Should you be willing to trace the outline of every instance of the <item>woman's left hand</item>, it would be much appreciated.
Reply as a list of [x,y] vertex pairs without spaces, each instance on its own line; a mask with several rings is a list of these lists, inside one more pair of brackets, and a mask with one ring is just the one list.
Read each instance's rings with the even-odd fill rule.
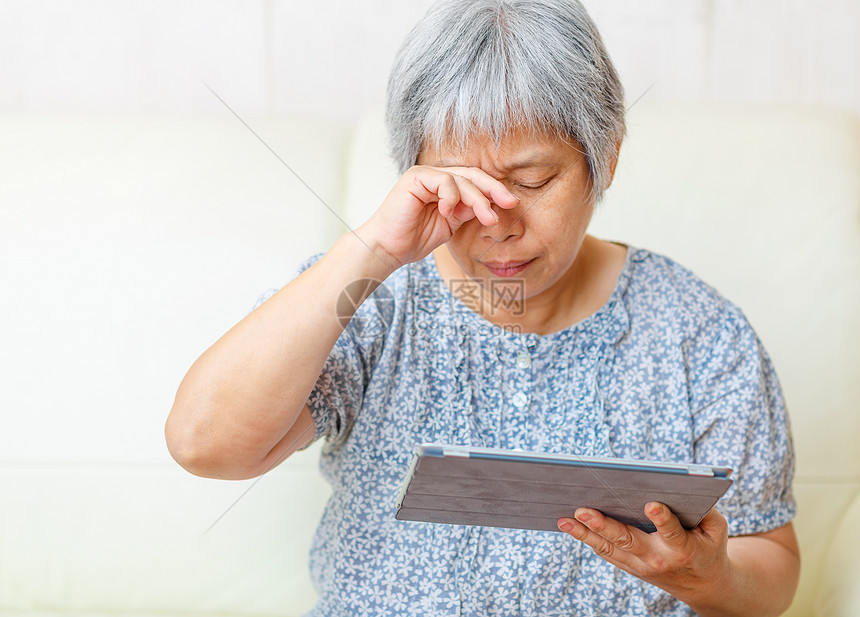
[[667,506],[653,502],[645,505],[645,515],[656,525],[656,532],[648,533],[608,517],[593,509],[581,508],[576,511],[575,519],[563,518],[558,521],[558,528],[588,545],[602,558],[625,571],[665,590],[686,603],[695,605],[700,598],[712,597],[717,588],[729,578],[729,559],[727,551],[728,529],[727,520],[713,507],[696,528],[687,531]]

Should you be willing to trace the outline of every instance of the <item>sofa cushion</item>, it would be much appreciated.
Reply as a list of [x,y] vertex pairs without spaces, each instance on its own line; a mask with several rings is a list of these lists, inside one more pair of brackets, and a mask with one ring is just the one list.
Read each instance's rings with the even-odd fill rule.
[[853,503],[847,510],[834,534],[824,561],[824,565],[820,573],[820,583],[816,599],[815,617],[842,617],[860,614],[860,548],[860,494],[858,494]]
[[317,447],[292,457],[288,462],[256,481],[230,482],[197,478],[174,465],[85,463],[47,464],[5,464],[0,467],[0,492],[5,497],[0,517],[0,610],[13,613],[60,612],[118,614],[213,614],[298,616],[311,607],[315,598],[307,567],[311,535],[329,491],[316,469]]

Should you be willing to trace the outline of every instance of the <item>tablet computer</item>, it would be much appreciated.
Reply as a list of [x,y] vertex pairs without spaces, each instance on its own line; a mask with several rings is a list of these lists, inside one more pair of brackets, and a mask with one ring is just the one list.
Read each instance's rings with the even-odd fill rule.
[[396,518],[400,520],[558,531],[557,522],[560,517],[572,517],[579,506],[593,508],[622,522],[650,532],[656,529],[644,513],[645,504],[654,501],[666,504],[688,529],[695,527],[731,484],[731,469],[723,467],[505,450],[488,448],[434,444],[418,445],[398,497]]

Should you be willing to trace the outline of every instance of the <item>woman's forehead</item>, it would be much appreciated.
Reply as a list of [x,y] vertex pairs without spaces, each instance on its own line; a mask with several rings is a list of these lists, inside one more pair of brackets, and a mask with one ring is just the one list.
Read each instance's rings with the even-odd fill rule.
[[444,141],[435,147],[427,146],[422,149],[419,159],[430,160],[441,166],[472,166],[481,163],[490,163],[499,170],[508,171],[530,168],[546,168],[558,165],[561,160],[582,153],[577,143],[570,143],[557,137],[534,131],[512,130],[498,140],[486,135],[479,134],[471,135],[461,144],[452,139]]

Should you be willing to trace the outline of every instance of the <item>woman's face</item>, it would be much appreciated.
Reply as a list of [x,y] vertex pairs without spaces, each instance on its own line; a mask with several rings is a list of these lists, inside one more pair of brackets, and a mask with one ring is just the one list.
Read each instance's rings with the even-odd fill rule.
[[556,291],[563,290],[575,275],[574,263],[580,251],[593,210],[593,203],[590,197],[590,178],[585,157],[575,146],[550,137],[542,137],[528,131],[514,130],[497,146],[491,138],[473,138],[466,149],[444,147],[439,150],[423,150],[418,157],[418,164],[440,167],[461,166],[476,167],[502,182],[521,202],[513,209],[492,208],[501,220],[494,227],[485,227],[476,218],[464,223],[445,246],[464,274],[483,283],[485,289],[504,288],[516,284],[525,299],[536,299],[545,294],[551,299]]

